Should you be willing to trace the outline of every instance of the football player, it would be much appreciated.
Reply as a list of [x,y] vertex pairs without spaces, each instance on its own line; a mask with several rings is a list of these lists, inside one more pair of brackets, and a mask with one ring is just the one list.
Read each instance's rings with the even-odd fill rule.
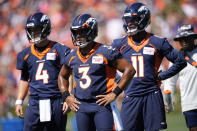
[[[125,91],[125,98],[123,99],[121,111],[121,117],[123,121],[123,125],[124,131],[144,131],[144,129],[147,131],[156,131],[167,128],[164,105],[161,91],[159,87],[160,81],[169,78],[177,73],[186,66],[186,62],[183,56],[169,44],[166,38],[159,37],[153,34],[146,32],[145,29],[150,23],[151,17],[150,11],[147,6],[141,3],[134,3],[127,6],[123,14],[122,18],[124,23],[123,27],[127,35],[121,38],[113,40],[112,47],[119,50],[123,57],[133,64],[136,71],[136,73],[132,81],[128,86]],[[165,57],[175,64],[166,71],[159,73],[158,70],[162,60]]]
[[[79,14],[73,21],[71,28],[72,38],[74,45],[79,47],[66,57],[65,63],[60,72],[58,81],[59,83],[59,87],[64,97],[66,102],[72,111],[75,111],[76,113],[77,126],[80,131],[96,131],[96,129],[100,131],[109,131],[113,130],[114,123],[114,119],[112,113],[112,109],[110,105],[128,84],[134,75],[135,71],[133,67],[127,60],[123,59],[118,51],[110,46],[104,45],[94,41],[94,40],[98,33],[98,27],[96,19],[89,14]],[[74,72],[74,77],[76,84],[73,90],[73,94],[70,94],[67,87],[68,85],[68,78],[71,72]],[[120,70],[123,74],[122,78],[118,84],[115,84],[116,69]]]
[[[16,115],[21,118],[24,118],[24,130],[27,131],[40,131],[44,130],[51,131],[64,131],[65,129],[67,116],[62,114],[67,112],[66,103],[64,103],[64,108],[62,103],[63,103],[61,94],[58,87],[58,75],[64,60],[65,56],[70,53],[70,49],[68,47],[64,46],[57,42],[49,40],[48,37],[51,31],[51,24],[50,20],[48,16],[40,12],[36,12],[36,13],[29,16],[26,22],[26,26],[25,28],[28,40],[32,45],[26,48],[22,51],[18,53],[17,60],[17,69],[21,71],[21,78],[19,84],[18,94],[16,102]],[[24,116],[22,108],[23,101],[27,95],[28,89],[30,93],[30,97],[26,111],[25,118]],[[62,108],[64,109],[62,113]]]

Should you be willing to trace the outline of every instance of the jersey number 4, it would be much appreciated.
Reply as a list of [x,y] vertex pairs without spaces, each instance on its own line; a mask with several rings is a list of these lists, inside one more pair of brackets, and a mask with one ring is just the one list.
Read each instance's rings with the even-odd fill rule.
[[144,57],[142,56],[131,56],[131,58],[132,64],[136,71],[136,73],[134,77],[144,77]]
[[47,70],[43,70],[44,64],[45,63],[39,63],[36,74],[35,79],[38,80],[43,80],[43,83],[46,84],[48,83],[49,76],[47,72]]
[[91,83],[91,79],[87,74],[90,68],[91,67],[79,67],[78,70],[79,73],[82,73],[81,79],[86,79],[84,80],[87,82],[84,82],[81,80],[79,82],[80,87],[83,89],[85,89],[89,87]]

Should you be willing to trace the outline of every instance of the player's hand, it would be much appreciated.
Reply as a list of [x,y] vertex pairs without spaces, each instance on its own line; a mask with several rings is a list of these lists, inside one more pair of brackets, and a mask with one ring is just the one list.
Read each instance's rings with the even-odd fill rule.
[[169,113],[168,107],[166,103],[164,102],[165,111]]
[[98,95],[95,97],[99,98],[101,98],[95,102],[99,105],[104,105],[105,106],[109,104],[116,99],[116,94],[112,92],[106,95]]
[[77,100],[74,95],[71,95],[66,98],[66,103],[67,103],[69,108],[73,111],[75,112],[78,111],[79,107],[77,104],[82,104],[78,101]]
[[20,118],[24,118],[23,112],[23,108],[22,105],[16,105],[16,107],[15,111],[16,115]]
[[68,106],[66,102],[64,102],[63,105],[62,110],[64,115],[70,112],[71,110]]

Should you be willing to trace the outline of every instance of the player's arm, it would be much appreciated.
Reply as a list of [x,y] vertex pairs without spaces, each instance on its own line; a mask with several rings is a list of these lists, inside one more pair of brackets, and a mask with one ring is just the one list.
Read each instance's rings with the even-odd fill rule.
[[29,87],[28,84],[28,80],[27,82],[28,78],[28,75],[26,71],[22,70],[21,75],[21,80],[19,82],[18,91],[16,103],[15,102],[16,107],[15,111],[17,116],[21,118],[25,117],[23,115],[23,111],[22,107],[23,101],[25,98],[28,92]]
[[[113,67],[117,69],[121,72],[123,73],[123,74],[117,86],[118,87],[123,91],[127,86],[130,82],[131,80],[134,76],[136,72],[134,68],[126,59],[122,58],[121,59],[117,59],[113,64]],[[116,94],[117,96],[120,94]]]
[[165,39],[163,43],[161,48],[161,52],[162,56],[165,56],[168,60],[172,62],[173,64],[169,69],[160,73],[159,74],[159,78],[162,80],[164,80],[171,77],[175,75],[185,67],[187,66],[187,63],[185,59],[182,54],[175,49],[170,45],[166,39]]
[[118,59],[115,59],[117,60],[112,63],[112,65],[113,67],[119,70],[119,71],[123,73],[122,77],[117,85],[112,92],[106,95],[98,95],[97,97],[101,99],[97,100],[97,103],[100,105],[104,104],[104,106],[108,105],[110,103],[116,99],[116,98],[127,86],[128,85],[135,74],[135,72],[136,72],[134,68],[126,59],[122,58]]
[[[64,65],[63,65],[60,71],[58,78],[58,84],[60,91],[62,94],[63,100],[68,104],[69,108],[73,111],[77,111],[79,108],[77,104],[80,104],[80,102],[76,100],[77,99],[73,96],[75,95],[70,94],[69,89],[69,78],[71,73],[71,69],[70,71],[69,67],[67,67]],[[64,106],[63,109],[64,111]]]

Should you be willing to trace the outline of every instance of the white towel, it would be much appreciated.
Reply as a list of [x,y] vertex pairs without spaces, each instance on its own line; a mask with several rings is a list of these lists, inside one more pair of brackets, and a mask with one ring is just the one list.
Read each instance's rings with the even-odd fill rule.
[[39,100],[39,108],[40,118],[40,122],[52,121],[51,120],[51,106],[50,99],[45,99],[47,100]]
[[110,103],[110,105],[112,109],[113,116],[115,124],[115,130],[118,131],[123,131],[123,127],[122,120],[121,120],[119,112],[115,101],[114,101]]

